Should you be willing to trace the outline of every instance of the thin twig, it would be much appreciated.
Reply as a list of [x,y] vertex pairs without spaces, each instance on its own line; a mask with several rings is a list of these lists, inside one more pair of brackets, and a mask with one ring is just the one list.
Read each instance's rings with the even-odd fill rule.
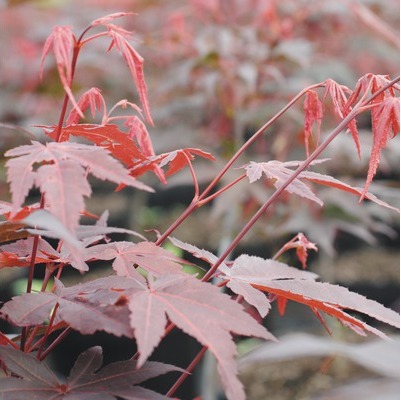
[[165,397],[171,397],[181,385],[185,380],[192,372],[199,363],[204,355],[208,348],[207,346],[204,346],[198,353],[186,369],[180,376],[174,384],[167,393]]

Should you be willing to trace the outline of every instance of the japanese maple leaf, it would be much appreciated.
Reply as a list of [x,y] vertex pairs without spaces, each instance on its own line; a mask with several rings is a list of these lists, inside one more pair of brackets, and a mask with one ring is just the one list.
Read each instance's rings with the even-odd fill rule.
[[114,259],[113,268],[119,276],[130,276],[136,278],[140,275],[133,266],[136,264],[156,277],[163,274],[170,273],[176,274],[180,272],[182,267],[179,263],[185,261],[151,242],[144,241],[139,243],[125,242],[114,242],[93,246],[87,249],[87,257],[91,257],[98,260],[109,260]]
[[200,281],[190,276],[169,274],[160,277],[155,281],[148,279],[148,287],[137,290],[129,296],[128,306],[131,312],[130,319],[131,325],[134,329],[140,355],[138,361],[140,367],[158,344],[163,336],[168,319],[179,328],[209,348],[217,360],[219,373],[228,398],[239,400],[245,399],[243,388],[237,377],[237,368],[234,358],[236,350],[231,334],[254,336],[272,340],[274,338],[268,331],[245,312],[242,306],[223,293],[214,285]]
[[56,289],[54,293],[43,292],[39,293],[29,293],[14,297],[2,307],[0,314],[18,326],[29,326],[41,324],[48,320],[52,310],[58,304],[55,323],[63,321],[67,323],[74,329],[84,334],[92,334],[97,331],[104,331],[117,336],[133,337],[133,331],[129,323],[129,312],[124,303],[119,304],[121,291],[128,288],[137,290],[141,288],[139,279],[134,281],[115,276],[113,277],[101,278],[90,282],[66,288],[55,278]]
[[[386,148],[389,140],[399,134],[400,128],[399,115],[399,99],[395,95],[395,89],[399,90],[399,86],[395,85],[386,89],[371,101],[371,114],[373,141],[366,182],[361,197],[361,201],[367,192],[379,165],[380,161],[380,154],[382,150]],[[369,73],[358,80],[357,84],[352,94],[349,98],[346,107],[349,107],[356,103],[360,95],[365,96],[372,94],[380,90],[390,83],[390,78],[386,75],[376,75]]]
[[148,98],[147,89],[145,81],[143,68],[144,62],[143,58],[140,55],[131,45],[128,40],[132,37],[132,33],[114,24],[110,23],[111,19],[98,19],[91,24],[94,26],[104,25],[107,30],[107,36],[111,37],[111,41],[108,50],[115,48],[123,57],[128,66],[129,70],[138,90],[144,113],[149,123],[153,124]]
[[296,253],[298,258],[302,265],[302,269],[306,269],[306,264],[308,256],[308,250],[318,251],[316,244],[309,241],[303,233],[298,233],[294,238],[285,244],[279,252],[279,255],[276,254],[274,258],[278,258],[282,254],[290,249],[296,249]]
[[[201,259],[207,262],[211,265],[212,265],[217,262],[218,258],[218,257],[209,251],[204,249],[201,249],[194,245],[188,243],[182,242],[182,241],[178,239],[173,237],[169,237],[169,240],[177,247],[190,253],[195,257],[199,259]],[[227,265],[224,262],[220,265],[225,266]]]
[[187,165],[193,160],[195,155],[214,161],[215,159],[211,154],[203,151],[199,149],[191,148],[186,148],[173,151],[159,156],[160,160],[159,166],[162,167],[166,165],[170,165],[166,173],[166,176],[170,176],[176,173]]
[[[338,84],[338,83],[331,79],[327,79],[325,82],[325,86],[324,99],[328,96],[330,96],[333,104],[335,114],[342,118],[342,119],[346,117],[352,109],[351,105],[352,105],[349,101],[353,95],[353,91],[346,86]],[[356,146],[359,158],[361,157],[361,151],[356,120],[354,119],[348,123],[348,129],[351,133],[353,139]]]
[[237,370],[234,358],[236,350],[231,334],[261,337],[267,339],[275,339],[272,335],[245,312],[242,306],[211,284],[202,282],[188,275],[167,274],[159,277],[156,281],[132,278],[113,276],[66,288],[56,279],[56,293],[31,293],[17,296],[5,304],[1,310],[1,315],[18,326],[29,326],[41,324],[48,319],[51,312],[58,303],[55,324],[63,320],[73,328],[85,334],[91,334],[99,329],[118,336],[135,337],[140,354],[137,367],[141,367],[163,337],[167,318],[179,328],[208,347],[217,359],[221,378],[230,399],[245,399],[243,388],[236,376]]
[[301,271],[297,269],[280,262],[272,260],[265,260],[259,257],[253,256],[242,255],[235,260],[233,267],[229,268],[220,266],[219,271],[223,273],[219,278],[228,279],[227,286],[234,292],[243,296],[245,300],[256,308],[262,317],[266,316],[270,308],[270,302],[261,291],[254,288],[257,283],[272,281],[279,279],[316,279],[317,275],[313,273],[305,271]]
[[[59,133],[59,141],[67,141],[70,136],[82,137],[109,151],[113,156],[124,164],[130,171],[130,176],[137,177],[152,169],[161,182],[166,183],[164,174],[160,167],[152,160],[155,156],[150,137],[145,125],[136,117],[128,117],[126,123],[129,128],[129,132],[125,133],[120,130],[117,125],[111,124],[100,125],[90,124],[68,125],[58,130],[57,126],[49,127],[43,127],[46,134],[55,140]],[[124,183],[118,187],[126,186]]]
[[[302,180],[305,180],[326,186],[332,187],[336,189],[360,196],[376,203],[382,206],[393,210],[399,213],[399,209],[390,205],[363,189],[349,185],[333,177],[311,171],[303,171],[284,189],[289,192],[311,200],[322,206],[324,204]],[[251,183],[257,181],[264,174],[269,179],[275,180],[273,184],[278,190],[296,172],[291,168],[298,167],[303,163],[300,161],[292,161],[284,162],[273,160],[273,161],[257,163],[253,161],[243,167]],[[327,161],[327,159],[319,159],[312,162],[311,165]]]
[[[106,108],[106,104],[104,99],[99,88],[94,87],[83,93],[79,100],[77,104],[80,110],[83,112],[89,107],[93,119],[95,116],[97,111],[103,111],[103,116],[105,116],[107,112]],[[73,125],[77,124],[81,118],[81,116],[74,107],[70,112],[68,116],[66,121],[66,125]]]
[[64,89],[75,109],[78,114],[83,118],[83,114],[73,95],[71,88],[72,82],[72,61],[74,48],[76,43],[76,39],[70,27],[68,26],[57,26],[53,28],[52,32],[45,42],[43,50],[40,68],[40,76],[42,79],[43,73],[44,61],[52,48],[55,57],[58,71],[61,82]]
[[[41,209],[34,211],[27,217],[22,220],[28,234],[48,237],[61,240],[57,251],[41,238],[39,241],[38,253],[35,263],[50,262],[55,262],[65,264],[71,264],[71,266],[81,271],[87,271],[89,268],[85,262],[93,258],[85,248],[93,244],[106,239],[106,235],[112,233],[122,233],[132,235],[141,239],[146,240],[143,236],[136,232],[128,229],[107,226],[105,218],[107,213],[104,213],[95,225],[77,225],[74,235],[54,216],[46,210]],[[13,260],[16,261],[16,257],[26,257],[22,261],[21,266],[25,265],[30,259],[30,254],[32,250],[32,237],[25,241],[21,240],[8,245],[3,246],[3,251],[14,253]],[[9,262],[13,262],[10,258]]]
[[370,157],[369,165],[366,182],[361,196],[361,200],[367,192],[372,181],[377,171],[380,161],[380,154],[382,150],[386,148],[389,141],[391,139],[400,133],[400,99],[395,97],[388,96],[380,103],[372,109],[372,120],[373,140],[373,144]]
[[84,197],[88,197],[91,193],[91,189],[87,179],[86,168],[97,178],[114,182],[118,184],[123,183],[140,189],[152,191],[149,187],[129,176],[127,170],[103,148],[67,142],[42,144],[33,140],[32,145],[23,145],[5,152],[6,157],[15,157],[7,161],[7,178],[11,188],[13,204],[13,213],[18,211],[32,187],[36,186],[45,194],[46,206],[69,230],[74,231],[79,221],[80,213],[84,208]]
[[[80,124],[78,125],[68,125],[61,128],[60,135],[60,141],[68,141],[70,136],[82,137],[109,151],[114,157],[123,163],[126,167],[130,168],[137,161],[145,161],[147,158],[137,146],[136,144],[128,134],[121,131],[120,130],[117,125],[109,124],[105,125],[85,124]],[[52,127],[44,127],[46,134],[50,137],[54,139],[56,138],[57,128],[56,126]]]
[[181,371],[180,369],[170,365],[157,362],[148,362],[138,369],[137,362],[133,360],[114,362],[102,368],[103,356],[101,347],[97,346],[91,348],[80,354],[72,368],[67,378],[56,376],[44,362],[39,362],[34,354],[27,354],[11,347],[0,346],[0,357],[6,366],[14,375],[0,378],[0,397],[5,400],[21,400],[29,397],[47,400],[72,400],[87,399],[110,400],[120,398],[128,400],[137,399],[160,400],[166,397],[153,391],[137,385],[150,379],[174,371]]
[[[283,299],[292,300],[307,305],[314,311],[323,312],[336,318],[359,334],[363,334],[365,331],[373,333],[381,337],[386,337],[385,334],[345,312],[344,310],[356,311],[370,316],[395,327],[399,327],[399,315],[395,312],[376,302],[340,286],[315,281],[316,275],[308,272],[281,265],[274,260],[266,260],[256,257],[242,255],[235,260],[232,267],[228,270],[224,269],[222,278],[240,282],[244,285],[249,285],[264,292],[276,295]],[[252,297],[245,299],[250,303]],[[230,282],[226,285],[231,287]]]
[[[33,244],[33,239],[31,236],[30,238],[18,240],[12,243],[1,246],[0,261],[0,268],[6,266],[28,266],[31,262],[31,256]],[[43,238],[38,238],[37,253],[35,259],[35,264],[51,262],[57,260],[58,262],[58,254]]]
[[[273,161],[257,163],[253,161],[243,167],[246,171],[246,173],[251,183],[261,178],[264,173],[266,177],[273,180],[273,185],[278,189],[292,176],[295,171],[290,168],[299,166],[302,163],[298,161],[282,162],[275,160],[271,160]],[[323,203],[306,184],[302,182],[301,178],[307,177],[308,173],[304,171],[287,186],[285,190],[289,192],[314,201],[322,206]],[[324,161],[325,160],[315,160],[312,164]]]
[[304,140],[306,152],[307,156],[309,156],[309,138],[311,137],[313,124],[316,122],[317,128],[317,137],[316,142],[319,143],[320,139],[321,124],[323,117],[323,105],[319,99],[318,94],[314,91],[308,90],[304,102],[303,107],[305,116],[304,119]]

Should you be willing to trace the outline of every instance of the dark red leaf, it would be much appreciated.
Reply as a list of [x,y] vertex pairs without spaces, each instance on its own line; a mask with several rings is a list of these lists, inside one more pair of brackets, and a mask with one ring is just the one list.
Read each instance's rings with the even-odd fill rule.
[[56,293],[30,293],[17,296],[5,304],[1,310],[2,315],[18,326],[29,326],[43,323],[48,319],[51,311],[55,305],[59,305],[55,322],[65,321],[74,329],[84,334],[91,334],[100,330],[119,336],[133,337],[133,332],[129,325],[128,308],[115,305],[121,294],[112,288],[134,288],[134,284],[138,285],[137,281],[125,280],[116,276],[100,279],[68,288],[64,288],[62,284],[56,280]]
[[21,378],[12,377],[0,378],[0,397],[5,400],[24,400],[28,397],[46,400],[111,400],[118,397],[129,400],[136,399],[160,400],[166,397],[147,389],[135,385],[167,373],[182,370],[171,365],[155,362],[147,362],[139,369],[135,360],[123,361],[110,364],[100,370],[102,359],[102,349],[98,346],[89,349],[80,355],[71,370],[69,377],[64,384],[54,375],[44,362],[38,361],[34,355],[24,353],[19,350],[8,347],[0,347],[0,357],[5,363],[8,369]]
[[21,351],[10,346],[6,347],[0,345],[0,357],[8,369],[20,377],[30,381],[38,383],[48,388],[59,385],[60,382],[56,376],[49,367],[37,360],[35,356],[31,354],[26,354]]

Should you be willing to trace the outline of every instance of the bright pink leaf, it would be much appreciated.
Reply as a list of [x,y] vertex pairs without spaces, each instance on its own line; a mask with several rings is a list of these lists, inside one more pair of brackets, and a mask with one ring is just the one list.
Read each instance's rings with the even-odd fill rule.
[[94,259],[103,260],[109,260],[114,259],[113,268],[119,276],[130,276],[138,279],[142,278],[136,270],[135,265],[140,267],[157,277],[167,273],[176,274],[181,272],[183,266],[178,263],[184,263],[185,261],[166,250],[156,245],[152,242],[139,242],[141,243],[123,242],[114,242],[93,246],[89,248],[87,254]]
[[[351,105],[349,101],[353,94],[352,90],[346,86],[338,84],[338,83],[331,79],[327,79],[325,82],[325,87],[324,100],[329,95],[330,95],[334,108],[334,112],[342,119],[346,117],[351,110]],[[356,121],[354,118],[348,125],[348,129],[351,133],[358,152],[358,156],[361,157],[361,151]]]
[[[97,111],[103,111],[103,117],[105,117],[107,111],[105,101],[101,93],[100,89],[96,88],[91,88],[82,95],[77,104],[81,111],[84,112],[89,107],[93,119],[95,116]],[[66,121],[66,125],[74,125],[79,123],[81,116],[74,107],[70,112],[70,113]]]
[[[302,171],[295,180],[289,184],[285,190],[289,192],[309,199],[323,206],[323,203],[302,180],[304,180],[331,187],[353,194],[357,195],[370,200],[380,205],[398,212],[400,210],[379,199],[371,193],[365,192],[361,188],[353,187],[345,183],[330,176],[310,171]],[[272,160],[273,161],[259,163],[251,162],[243,167],[251,183],[261,178],[264,173],[268,179],[274,179],[274,186],[278,189],[293,175],[294,170],[290,168],[299,167],[302,163],[301,161],[295,161],[283,162]],[[312,162],[311,165],[321,163],[327,161],[327,159],[319,159]]]
[[[87,168],[97,178],[146,190],[153,191],[149,187],[129,176],[127,170],[103,148],[67,142],[42,144],[38,142],[32,142],[32,144],[15,148],[5,153],[6,157],[15,157],[6,162],[8,179],[11,188],[13,204],[13,214],[18,211],[25,199],[30,189],[34,186],[39,187],[45,195],[47,205],[66,227],[73,231],[77,224],[79,217],[79,212],[83,210],[83,197],[90,195],[90,188],[87,182],[87,177],[83,168]],[[76,195],[70,196],[71,191]],[[43,161],[47,162],[47,165],[43,165]]]
[[128,41],[131,37],[131,33],[113,24],[107,23],[106,26],[108,33],[112,40],[108,50],[114,47],[122,55],[128,66],[135,83],[138,89],[139,95],[144,113],[149,123],[153,124],[148,98],[147,89],[144,76],[143,68],[144,60]]
[[216,358],[218,363],[218,370],[228,398],[241,400],[245,398],[243,388],[237,377],[237,368],[234,359],[236,351],[230,332],[241,335],[254,336],[272,340],[274,337],[245,312],[241,305],[232,300],[228,295],[220,292],[218,288],[208,283],[202,282],[190,276],[180,275],[165,275],[153,282],[149,280],[149,287],[136,292],[130,296],[129,305],[131,312],[131,324],[135,331],[135,336],[138,344],[140,355],[138,362],[140,366],[146,360],[160,341],[163,335],[167,318],[183,331],[197,339],[201,343],[207,346]]
[[103,17],[97,19],[93,21],[92,20],[91,26],[104,25],[106,25],[112,21],[112,20],[123,17],[136,15],[135,13],[131,12],[116,12]]
[[299,233],[296,237],[285,244],[282,249],[281,254],[286,251],[290,249],[296,249],[296,253],[299,260],[302,264],[303,269],[305,269],[308,256],[308,250],[318,251],[316,244],[309,241],[303,233]]
[[68,26],[57,26],[53,28],[52,32],[46,41],[43,50],[40,68],[40,76],[42,79],[44,62],[46,57],[52,48],[56,60],[59,76],[64,89],[77,113],[83,118],[83,114],[76,101],[71,90],[72,80],[72,61],[74,48],[76,43],[76,39],[70,27]]
[[236,293],[243,296],[245,300],[256,308],[262,317],[266,316],[270,308],[270,301],[258,290],[254,289],[252,285],[263,282],[279,279],[314,279],[318,276],[310,272],[301,271],[278,261],[270,260],[266,260],[255,256],[242,255],[234,261],[232,268],[219,268],[223,272],[222,279],[229,279],[227,286]]
[[343,311],[344,310],[356,311],[364,314],[393,326],[399,327],[399,315],[394,311],[385,307],[380,304],[361,295],[354,293],[343,287],[327,283],[317,282],[309,280],[289,279],[285,280],[275,280],[261,285],[257,284],[253,286],[267,292],[272,293],[309,306],[336,318],[350,327],[352,326],[357,333],[362,333],[366,331],[373,333],[385,339],[385,334]]
[[380,162],[380,154],[382,150],[386,148],[389,141],[391,139],[400,133],[400,102],[399,98],[388,96],[380,103],[372,109],[372,120],[373,140],[373,144],[371,152],[367,178],[361,197],[363,199],[375,175]]
[[[264,174],[269,179],[274,180],[273,184],[276,189],[278,189],[293,175],[294,171],[290,167],[298,166],[302,163],[297,161],[289,162],[283,162],[272,160],[273,161],[257,163],[252,161],[243,167],[246,171],[246,173],[251,183],[259,179]],[[286,187],[286,191],[311,200],[322,206],[324,204],[301,179],[301,175],[300,175],[295,179]],[[302,177],[308,174],[304,171]]]

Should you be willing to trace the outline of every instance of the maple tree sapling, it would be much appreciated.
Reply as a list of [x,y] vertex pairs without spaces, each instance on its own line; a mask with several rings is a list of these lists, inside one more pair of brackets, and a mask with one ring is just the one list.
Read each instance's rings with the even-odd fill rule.
[[[208,350],[215,357],[220,378],[228,399],[245,400],[244,390],[237,376],[235,336],[246,336],[275,341],[275,337],[246,311],[245,305],[254,307],[260,320],[266,318],[275,301],[282,315],[289,300],[308,306],[328,329],[322,315],[327,314],[359,334],[371,333],[386,339],[385,333],[351,314],[356,311],[395,327],[400,327],[398,313],[343,287],[318,281],[315,273],[295,268],[279,261],[282,254],[294,248],[305,270],[309,251],[317,251],[317,246],[301,232],[289,241],[270,260],[243,254],[230,261],[229,256],[250,229],[283,193],[323,206],[316,188],[321,185],[352,194],[361,200],[372,201],[397,213],[396,208],[368,192],[380,161],[380,154],[390,139],[399,133],[399,78],[368,74],[360,79],[353,90],[330,79],[305,88],[240,147],[205,189],[201,190],[193,162],[197,156],[213,162],[214,156],[200,149],[187,147],[156,155],[145,121],[153,125],[143,70],[143,59],[130,43],[131,33],[115,24],[115,20],[130,13],[116,13],[94,20],[77,39],[70,27],[55,27],[44,46],[40,74],[44,76],[45,58],[53,52],[65,96],[57,125],[42,127],[48,139],[44,143],[36,141],[8,150],[5,154],[12,203],[2,202],[0,209],[6,220],[1,226],[2,242],[0,257],[0,267],[28,268],[28,282],[26,293],[14,297],[1,307],[0,316],[21,329],[21,333],[11,338],[0,331],[0,359],[6,376],[0,378],[0,397],[7,399],[23,398],[28,391],[42,399],[133,398],[159,399],[166,397],[139,385],[146,380],[172,372],[181,374],[165,396],[171,397]],[[138,180],[147,172],[152,172],[162,182],[184,168],[189,168],[194,187],[193,199],[184,212],[154,241],[147,240],[142,234],[131,230],[107,225],[107,211],[100,216],[94,216],[86,209],[85,200],[93,194],[89,176],[114,183],[120,191],[129,185],[136,190],[153,191],[152,187]],[[264,178],[275,189],[219,256],[193,245],[190,237],[182,240],[175,237],[176,230],[192,213],[246,179],[251,184]],[[122,55],[139,94],[141,107],[124,99],[108,110],[100,88],[90,88],[76,100],[73,84],[78,56],[86,44],[100,37],[110,38],[109,50],[114,49]],[[329,160],[319,158],[324,149],[345,129],[350,131],[358,153],[360,149],[356,117],[362,112],[372,112],[373,141],[365,188],[354,187],[331,176],[315,172],[308,169]],[[242,166],[235,164],[249,146],[301,99],[304,99],[306,160],[302,161],[251,161]],[[60,378],[47,366],[45,358],[73,330],[89,335],[99,331],[134,340],[139,351],[129,360],[118,361],[102,367],[102,349],[96,346],[80,354],[68,377]],[[157,346],[176,327],[203,344],[202,349],[185,370],[170,365],[148,360]],[[110,269],[110,276],[67,286],[63,283],[63,272],[70,267],[85,273],[94,261],[103,261]],[[183,267],[189,263],[161,246],[168,240],[174,245],[210,265],[205,274],[187,274]],[[329,100],[341,121],[328,137],[321,139],[319,134],[324,114],[323,102]],[[32,283],[38,264],[46,266],[41,291],[32,291]],[[40,202],[30,204],[28,194],[33,187],[41,193]],[[109,239],[111,233],[124,233],[134,240],[117,241]],[[88,111],[94,120],[98,113],[102,114],[101,123],[81,122]],[[220,185],[229,170],[238,174],[231,182]],[[318,127],[315,148],[309,146],[314,124]],[[94,217],[97,222],[86,225],[80,223],[83,215]],[[135,114],[117,115],[119,108]],[[221,291],[221,287],[228,287],[234,295]],[[98,32],[87,37],[94,28]]]

